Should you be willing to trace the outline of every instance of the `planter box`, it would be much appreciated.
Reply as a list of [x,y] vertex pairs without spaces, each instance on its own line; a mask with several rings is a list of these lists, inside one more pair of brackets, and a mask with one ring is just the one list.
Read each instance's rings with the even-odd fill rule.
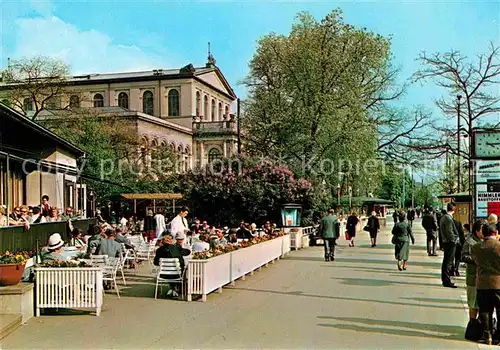
[[96,316],[100,315],[102,305],[103,291],[102,272],[101,268],[48,268],[40,267],[35,269],[36,287],[36,316],[40,317],[40,309],[45,308],[96,308]]
[[188,288],[187,298],[188,302],[192,300],[192,294],[202,295],[203,302],[205,302],[207,294],[217,289],[221,292],[221,287],[231,282],[230,272],[231,256],[231,252],[205,260],[190,260],[188,264],[187,275],[187,290]]
[[216,290],[222,293],[222,287],[230,283],[234,283],[235,280],[246,275],[276,259],[278,259],[290,251],[290,234],[280,237],[245,248],[234,251],[215,257],[205,260],[193,260],[189,261],[187,271],[187,300],[191,302],[193,294],[198,295],[202,295],[202,301],[205,302],[208,294]]

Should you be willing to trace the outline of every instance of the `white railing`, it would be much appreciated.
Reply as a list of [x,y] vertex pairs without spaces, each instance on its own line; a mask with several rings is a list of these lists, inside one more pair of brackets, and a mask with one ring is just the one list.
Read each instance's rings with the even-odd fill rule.
[[41,267],[35,268],[36,280],[36,316],[40,317],[40,309],[45,308],[96,308],[96,316],[99,316],[101,311],[103,294],[102,286],[103,284],[102,279],[103,277],[101,268],[50,268]]
[[215,257],[205,260],[190,260],[188,264],[187,273],[187,300],[192,301],[192,295],[201,295],[204,303],[208,294],[216,290],[222,293],[222,287],[230,283],[233,284],[236,279],[240,278],[244,279],[246,274],[251,273],[255,270],[281,257],[290,252],[290,235],[286,235],[245,248],[240,249]]
[[297,250],[305,247],[309,247],[309,235],[313,233],[314,233],[317,228],[318,225],[314,226],[311,226],[294,228],[289,231],[291,238],[291,248]]

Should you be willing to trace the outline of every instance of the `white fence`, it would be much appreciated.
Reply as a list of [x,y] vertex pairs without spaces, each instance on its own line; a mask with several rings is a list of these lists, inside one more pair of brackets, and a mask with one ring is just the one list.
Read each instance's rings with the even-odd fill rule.
[[314,226],[300,227],[287,230],[290,230],[288,231],[291,237],[291,248],[297,250],[302,248],[309,247],[309,235],[313,233],[317,230],[318,225]]
[[222,287],[227,284],[232,283],[240,277],[244,278],[246,274],[251,273],[255,270],[281,257],[290,252],[290,235],[286,235],[271,240],[205,260],[193,260],[189,261],[187,272],[187,300],[192,301],[192,295],[202,295],[202,301],[205,302],[208,294],[216,290],[222,293]]
[[47,268],[41,267],[35,269],[36,279],[36,316],[40,317],[40,309],[45,308],[95,308],[97,317],[101,311],[103,294],[102,283],[103,276],[101,268]]

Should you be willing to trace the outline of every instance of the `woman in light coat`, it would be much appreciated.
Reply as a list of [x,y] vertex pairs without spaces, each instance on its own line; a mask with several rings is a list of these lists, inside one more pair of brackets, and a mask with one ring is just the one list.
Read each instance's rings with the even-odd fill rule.
[[409,257],[409,249],[410,239],[413,245],[415,240],[410,227],[405,221],[405,217],[402,215],[399,216],[399,222],[393,227],[392,232],[393,236],[392,241],[395,246],[395,257],[397,261],[397,266],[399,271],[406,270],[407,266],[407,262]]

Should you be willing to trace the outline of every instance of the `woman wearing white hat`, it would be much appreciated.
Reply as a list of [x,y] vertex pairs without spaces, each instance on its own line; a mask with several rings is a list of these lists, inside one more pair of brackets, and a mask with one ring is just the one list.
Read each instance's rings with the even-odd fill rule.
[[70,251],[62,249],[65,244],[61,237],[60,233],[53,233],[49,238],[47,248],[48,250],[41,255],[42,262],[49,261],[59,260],[60,261],[64,261],[79,257],[83,257],[83,253],[76,251]]

